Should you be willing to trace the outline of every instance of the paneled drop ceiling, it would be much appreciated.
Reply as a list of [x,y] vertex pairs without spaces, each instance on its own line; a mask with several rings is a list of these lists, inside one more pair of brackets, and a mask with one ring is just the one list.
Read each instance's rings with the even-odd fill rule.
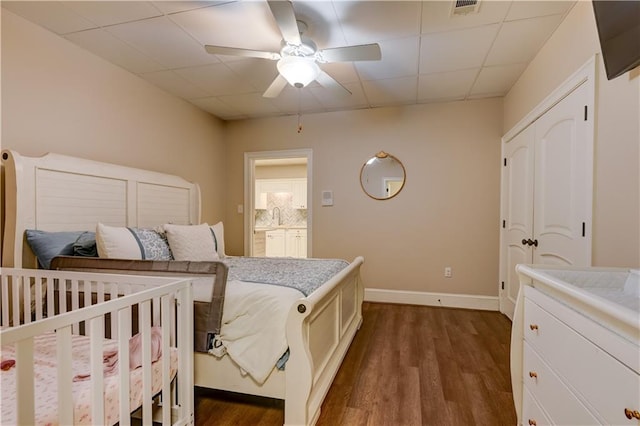
[[296,17],[308,25],[305,35],[313,39],[319,49],[378,42],[382,52],[382,61],[324,64],[320,67],[353,93],[348,96],[338,96],[314,82],[301,90],[289,86],[275,99],[264,98],[262,94],[277,75],[276,62],[268,60],[207,54],[202,45],[209,44],[279,52],[282,37],[265,0],[246,1],[44,1],[38,2],[2,1],[2,6],[148,81],[153,84],[225,120],[352,109],[504,96],[573,6],[575,1],[528,1],[480,0],[477,13],[453,15],[453,1],[292,1]]

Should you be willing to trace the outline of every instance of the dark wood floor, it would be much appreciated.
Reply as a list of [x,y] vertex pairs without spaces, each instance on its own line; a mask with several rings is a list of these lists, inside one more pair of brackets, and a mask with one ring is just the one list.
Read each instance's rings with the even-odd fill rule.
[[[511,391],[509,360],[510,321],[500,313],[483,311],[400,305],[365,303],[363,307],[363,325],[357,334],[324,402],[318,426],[348,425],[516,425],[516,417]],[[283,401],[227,394],[221,392],[200,389],[196,393],[195,421],[197,425],[283,425]]]

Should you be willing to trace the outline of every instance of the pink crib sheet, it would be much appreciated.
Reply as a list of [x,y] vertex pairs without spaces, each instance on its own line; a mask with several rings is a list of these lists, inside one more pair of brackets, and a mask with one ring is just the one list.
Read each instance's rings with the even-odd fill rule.
[[[57,414],[57,379],[56,356],[56,334],[51,332],[34,338],[35,394],[35,419],[37,425],[58,425]],[[119,390],[118,375],[104,378],[105,395],[104,402],[105,418],[103,422],[93,422],[91,418],[91,401],[90,380],[74,382],[72,390],[74,402],[74,424],[87,424],[101,423],[112,425],[119,421]],[[6,425],[16,424],[16,367],[0,372],[0,424]],[[72,340],[73,366],[73,375],[90,371],[90,337],[74,335]],[[139,407],[142,403],[142,369],[138,368],[130,372],[130,407]],[[162,384],[161,361],[152,364],[152,387],[154,394],[160,391]],[[177,351],[172,347],[170,358],[170,372],[173,379],[177,370]],[[2,360],[15,358],[14,346],[2,346],[1,351]],[[118,343],[114,340],[106,340],[105,350],[116,348]]]

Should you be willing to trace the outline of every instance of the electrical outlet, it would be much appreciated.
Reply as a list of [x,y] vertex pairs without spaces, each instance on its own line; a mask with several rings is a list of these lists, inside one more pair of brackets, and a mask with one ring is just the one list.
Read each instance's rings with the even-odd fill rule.
[[451,278],[452,276],[452,268],[450,267],[445,267],[444,272],[444,276],[447,278]]

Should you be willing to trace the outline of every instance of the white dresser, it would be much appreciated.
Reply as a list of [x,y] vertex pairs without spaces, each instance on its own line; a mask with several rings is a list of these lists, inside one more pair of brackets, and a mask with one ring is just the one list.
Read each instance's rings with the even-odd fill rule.
[[520,276],[522,285],[512,329],[512,355],[511,363],[514,397],[521,425],[640,425],[640,300],[637,287],[637,277],[627,270],[615,269],[563,269],[544,266],[538,267],[519,265],[517,269]]

